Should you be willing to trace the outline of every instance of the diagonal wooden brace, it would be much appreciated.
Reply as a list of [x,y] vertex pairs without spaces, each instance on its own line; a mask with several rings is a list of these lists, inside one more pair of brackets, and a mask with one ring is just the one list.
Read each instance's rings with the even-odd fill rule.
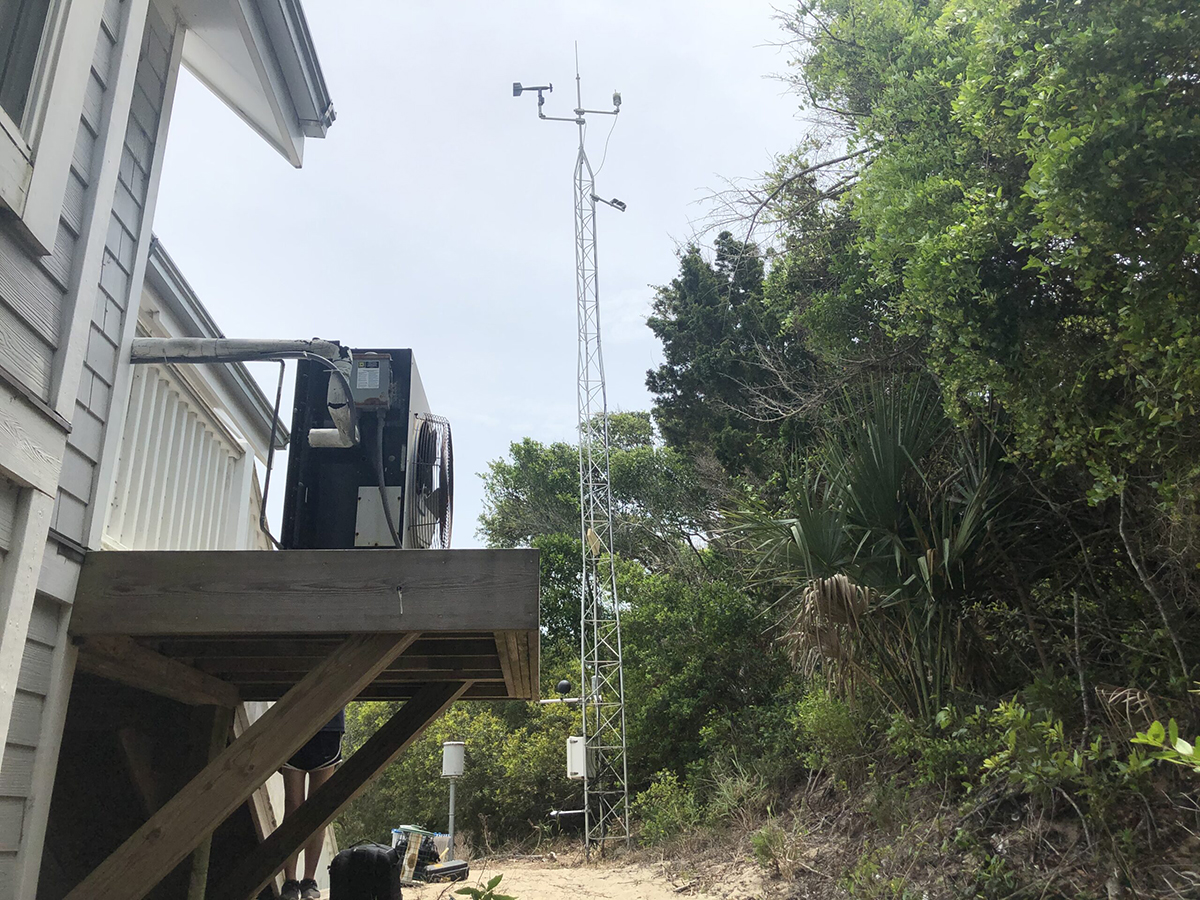
[[125,636],[94,636],[86,638],[77,638],[79,650],[77,670],[97,675],[190,705],[210,705],[233,708],[240,702],[238,690],[234,685],[144,647]]
[[255,897],[281,867],[289,856],[319,829],[328,825],[348,803],[361,793],[372,781],[470,686],[469,682],[443,683],[426,686],[403,706],[318,789],[223,880],[210,896],[214,900],[244,900]]
[[367,634],[350,637],[294,687],[159,810],[121,846],[67,895],[67,900],[87,900],[102,897],[106,900],[141,900],[209,835],[341,708],[352,699],[418,637],[417,633],[403,634]]

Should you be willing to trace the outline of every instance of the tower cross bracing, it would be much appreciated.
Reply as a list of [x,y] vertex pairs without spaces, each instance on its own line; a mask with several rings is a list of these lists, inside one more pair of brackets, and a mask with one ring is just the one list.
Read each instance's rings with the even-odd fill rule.
[[578,64],[576,76],[577,106],[572,117],[554,117],[543,114],[544,94],[553,91],[552,85],[527,87],[514,83],[514,95],[536,90],[539,119],[575,123],[579,138],[574,177],[576,278],[578,336],[577,393],[581,559],[580,597],[581,717],[587,758],[583,777],[585,844],[588,854],[615,841],[630,842],[626,732],[620,615],[613,547],[613,507],[610,479],[609,425],[602,350],[597,267],[596,211],[598,201],[622,211],[625,205],[617,200],[601,201],[595,191],[595,175],[585,150],[586,115],[619,115],[620,95],[614,93],[612,111],[583,109]]

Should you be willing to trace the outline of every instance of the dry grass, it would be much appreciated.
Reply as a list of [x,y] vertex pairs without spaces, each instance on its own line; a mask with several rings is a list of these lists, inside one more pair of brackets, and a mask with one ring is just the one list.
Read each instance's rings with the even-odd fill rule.
[[[630,858],[659,866],[683,894],[703,892],[747,900],[829,900],[852,897],[897,900],[963,900],[970,897],[1003,900],[1179,900],[1200,898],[1200,807],[1193,796],[1160,789],[1144,811],[1126,811],[1153,832],[1153,847],[1132,857],[1120,847],[1119,821],[1105,840],[1090,848],[1077,818],[1067,806],[1052,816],[1004,795],[982,796],[965,803],[930,790],[906,796],[898,809],[881,819],[879,787],[870,783],[849,794],[817,776],[787,800],[786,809],[747,825],[701,829],[654,849],[633,851]],[[755,834],[767,829],[773,857],[765,867],[755,862]]]

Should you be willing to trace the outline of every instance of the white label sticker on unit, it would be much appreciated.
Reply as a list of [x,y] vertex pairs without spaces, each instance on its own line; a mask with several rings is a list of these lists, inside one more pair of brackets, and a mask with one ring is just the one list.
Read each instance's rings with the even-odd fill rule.
[[363,390],[378,390],[380,383],[380,369],[377,363],[376,365],[369,367],[364,366],[357,369],[357,378],[356,389]]

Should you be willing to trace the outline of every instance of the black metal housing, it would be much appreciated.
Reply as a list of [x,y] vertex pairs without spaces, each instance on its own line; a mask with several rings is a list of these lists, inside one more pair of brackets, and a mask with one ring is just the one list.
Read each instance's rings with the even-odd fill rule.
[[[281,542],[284,549],[348,549],[354,547],[359,488],[377,486],[376,459],[379,412],[383,412],[383,446],[384,484],[404,488],[412,412],[426,412],[424,393],[417,375],[416,397],[413,390],[414,369],[411,349],[355,350],[352,355],[383,353],[392,358],[388,408],[361,408],[358,415],[360,443],[352,448],[315,448],[309,445],[308,434],[311,428],[334,428],[327,409],[327,395],[330,372],[325,368],[308,360],[299,361],[296,381]],[[400,509],[406,508],[407,498],[403,498]],[[403,530],[404,524],[398,520],[396,528]]]

